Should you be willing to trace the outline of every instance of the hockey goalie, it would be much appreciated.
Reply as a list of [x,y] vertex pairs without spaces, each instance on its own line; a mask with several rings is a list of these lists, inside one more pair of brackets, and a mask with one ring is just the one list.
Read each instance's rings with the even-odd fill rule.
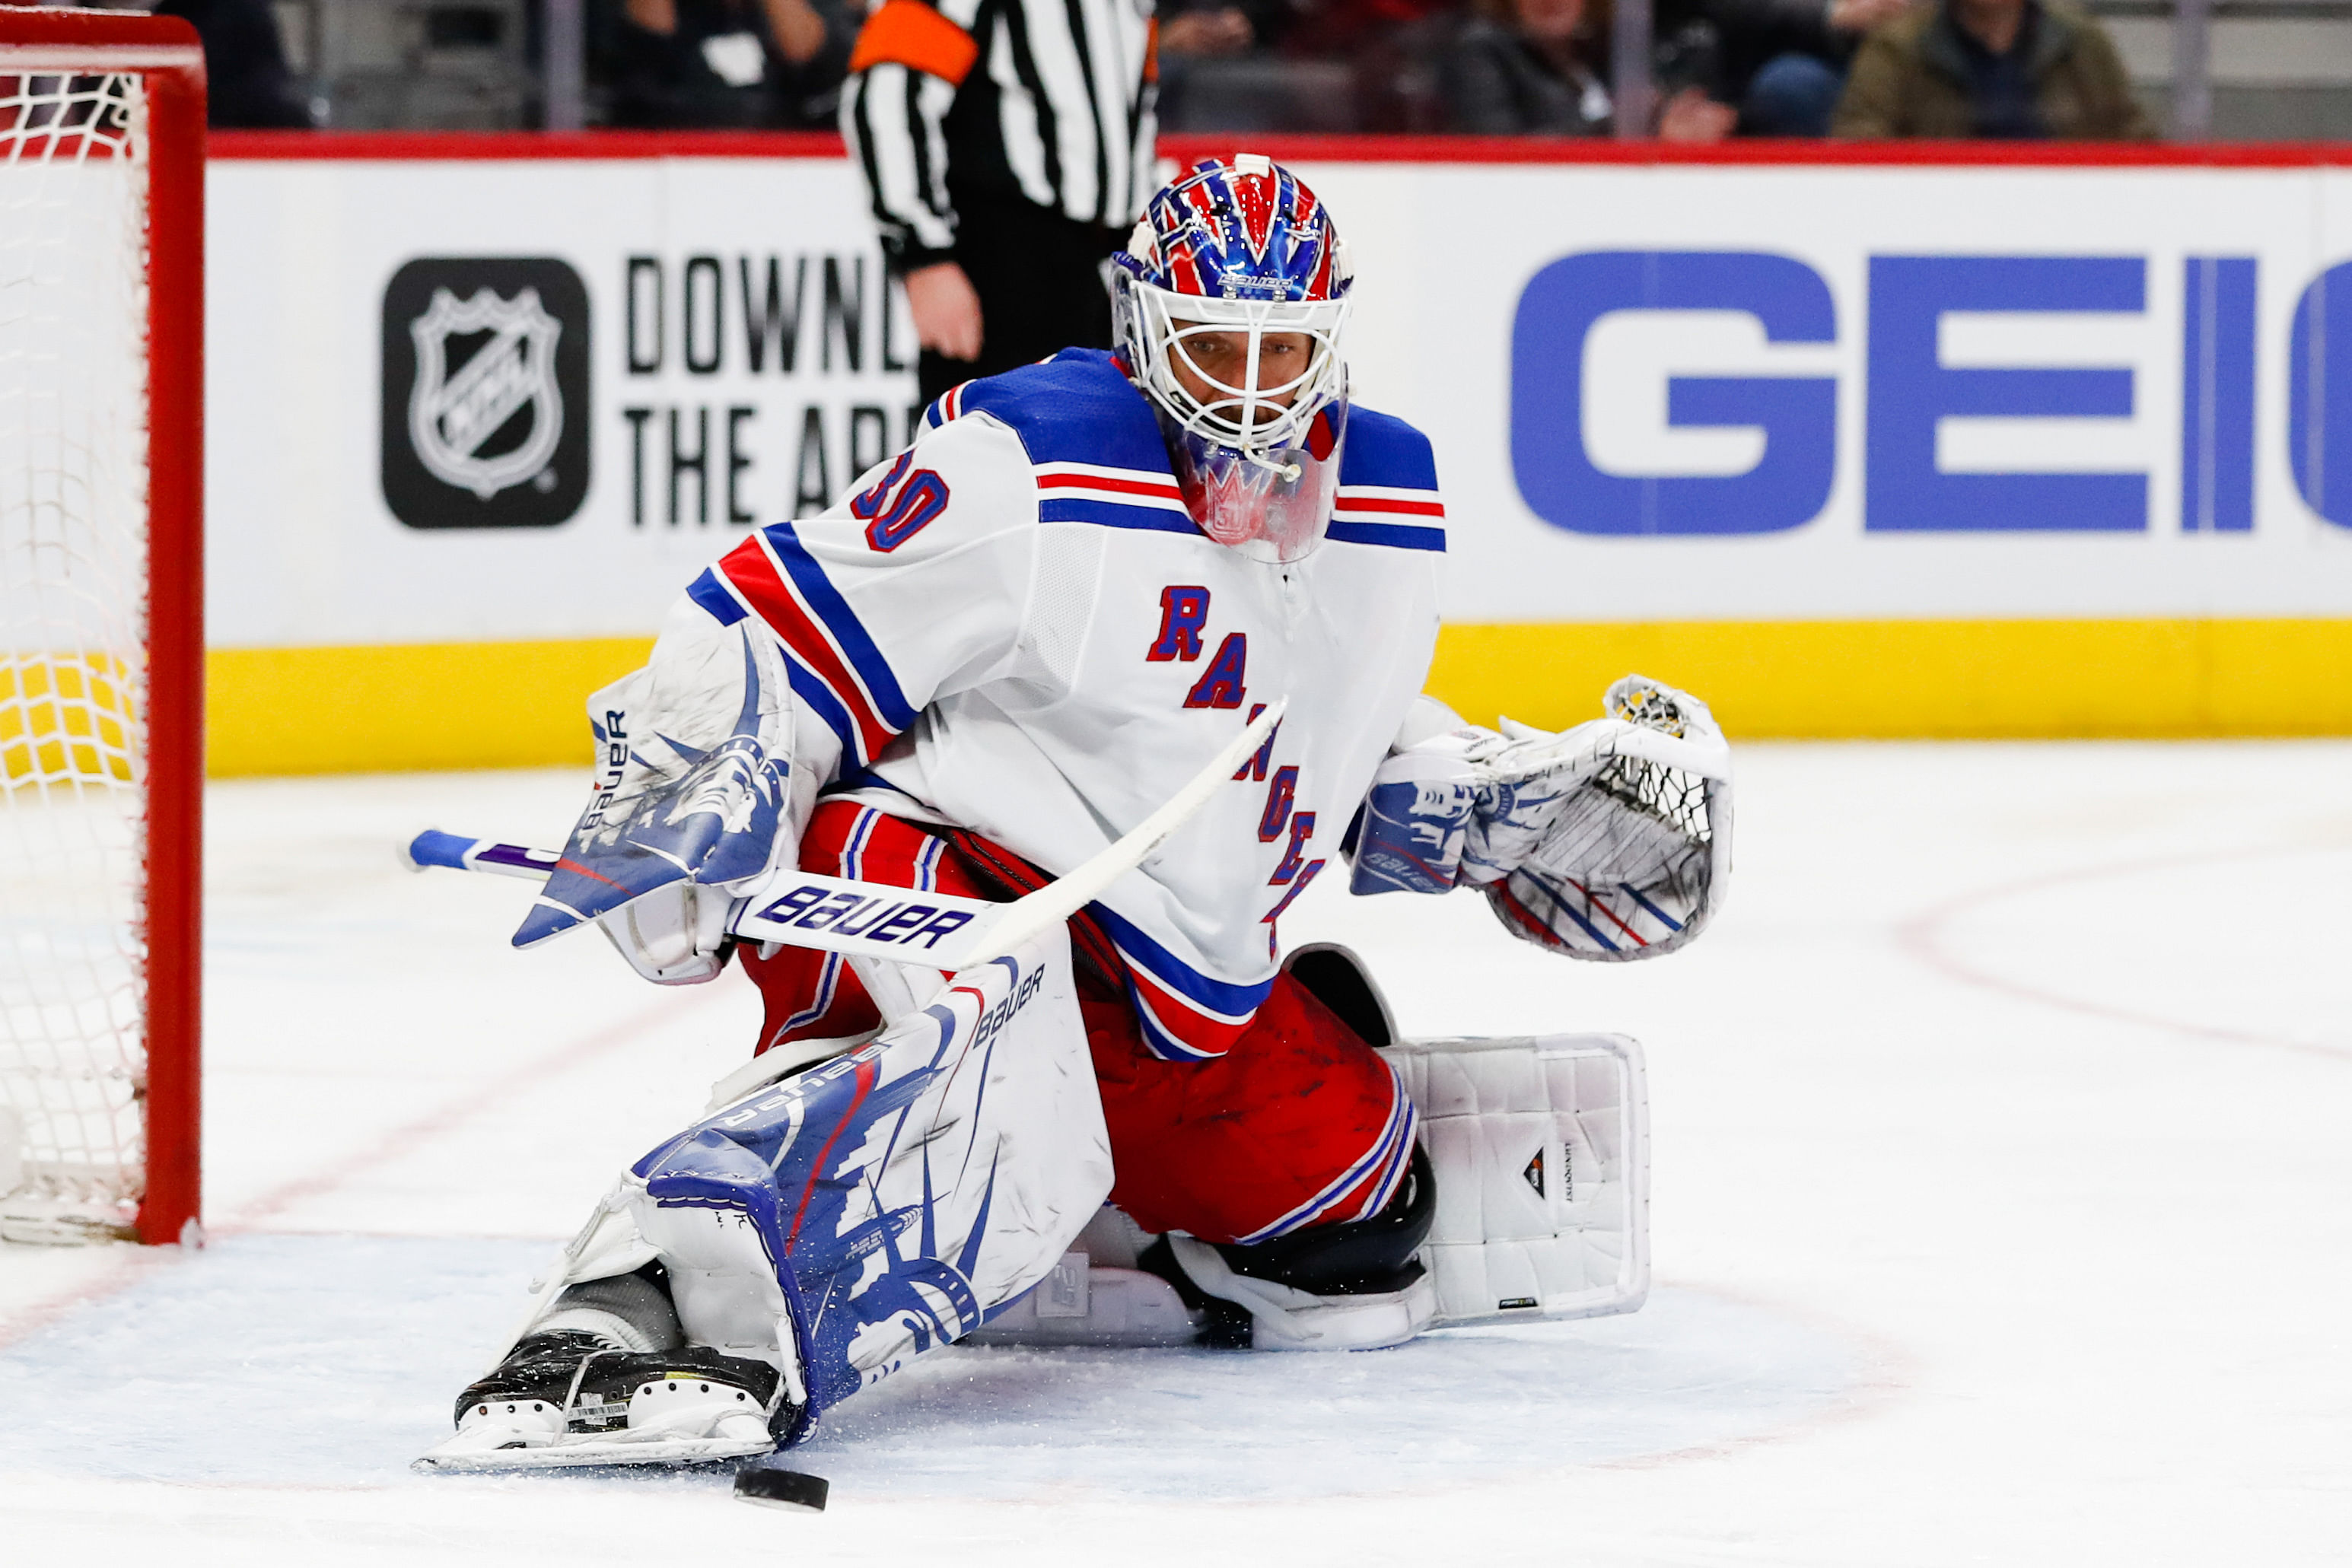
[[[1640,1054],[1617,1036],[1406,1042],[1358,959],[1331,946],[1283,951],[1285,911],[1327,874],[1360,894],[1481,892],[1509,933],[1575,959],[1652,957],[1691,940],[1724,898],[1731,833],[1728,751],[1703,703],[1630,675],[1567,732],[1473,727],[1421,693],[1436,638],[1444,517],[1428,440],[1402,421],[1349,404],[1344,347],[1352,270],[1328,213],[1289,170],[1245,154],[1198,164],[1154,196],[1113,272],[1118,350],[1077,350],[951,391],[926,412],[915,440],[823,516],[760,529],[685,588],[646,665],[591,699],[602,761],[592,799],[514,941],[526,946],[592,923],[648,981],[696,985],[740,967],[765,998],[755,1057],[717,1089],[709,1113],[628,1168],[541,1283],[525,1321],[456,1405],[456,1431],[421,1461],[440,1469],[724,1458],[799,1442],[835,1406],[929,1349],[959,1340],[1210,1344],[1260,1351],[1388,1348],[1444,1324],[1632,1310],[1646,1290]],[[1087,901],[970,962],[948,962],[959,930],[1063,890]]]

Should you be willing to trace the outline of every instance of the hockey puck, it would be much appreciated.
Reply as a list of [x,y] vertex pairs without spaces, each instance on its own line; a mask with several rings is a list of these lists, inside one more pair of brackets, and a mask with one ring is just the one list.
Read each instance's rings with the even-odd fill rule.
[[761,1468],[742,1469],[734,1481],[734,1496],[748,1502],[781,1509],[812,1512],[823,1511],[826,1505],[830,1484],[821,1477],[781,1469]]

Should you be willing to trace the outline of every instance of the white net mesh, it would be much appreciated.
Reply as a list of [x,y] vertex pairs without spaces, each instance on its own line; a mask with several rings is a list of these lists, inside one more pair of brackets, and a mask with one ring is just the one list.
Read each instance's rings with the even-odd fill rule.
[[125,1230],[144,1183],[142,1004],[146,637],[146,144],[142,85],[138,76],[0,76],[0,1236],[21,1240],[68,1240]]

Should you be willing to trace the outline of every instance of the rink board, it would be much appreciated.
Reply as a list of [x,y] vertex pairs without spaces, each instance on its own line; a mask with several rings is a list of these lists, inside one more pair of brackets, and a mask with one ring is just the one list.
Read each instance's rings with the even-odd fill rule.
[[[2352,172],[2293,150],[2217,167],[2142,151],[1940,152],[1925,159],[1628,162],[1621,151],[1327,142],[1286,149],[1347,228],[1362,283],[1351,350],[1358,396],[1430,432],[1449,504],[1446,628],[1433,686],[1473,716],[1567,722],[1629,667],[1702,691],[1736,734],[1854,736],[2352,733]],[[754,524],[816,511],[906,438],[914,409],[912,329],[875,246],[854,172],[822,139],[224,138],[211,172],[208,478],[214,771],[229,774],[583,758],[583,698],[636,661],[677,589]],[[518,370],[488,424],[463,366],[488,342]],[[457,306],[488,308],[490,325],[452,329]]]
[[[2180,620],[2159,621],[1711,622],[1452,624],[1442,629],[1429,686],[1467,716],[1564,727],[1592,716],[1601,689],[1633,670],[1705,694],[1737,738],[2164,737],[2352,734],[2352,622],[2324,619]],[[210,657],[211,770],[216,777],[590,763],[584,695],[640,664],[652,647],[652,637],[568,641],[214,650]],[[316,694],[333,692],[349,722],[320,723]]]

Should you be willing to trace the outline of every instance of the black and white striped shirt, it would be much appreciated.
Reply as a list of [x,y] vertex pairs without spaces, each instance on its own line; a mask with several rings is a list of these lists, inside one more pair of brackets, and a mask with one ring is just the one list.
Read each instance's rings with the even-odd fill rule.
[[1156,75],[1150,0],[890,0],[867,23],[842,101],[842,131],[866,180],[887,253],[907,269],[947,259],[956,238],[956,202],[1018,198],[1079,222],[1118,229],[1131,224],[1153,188]]

